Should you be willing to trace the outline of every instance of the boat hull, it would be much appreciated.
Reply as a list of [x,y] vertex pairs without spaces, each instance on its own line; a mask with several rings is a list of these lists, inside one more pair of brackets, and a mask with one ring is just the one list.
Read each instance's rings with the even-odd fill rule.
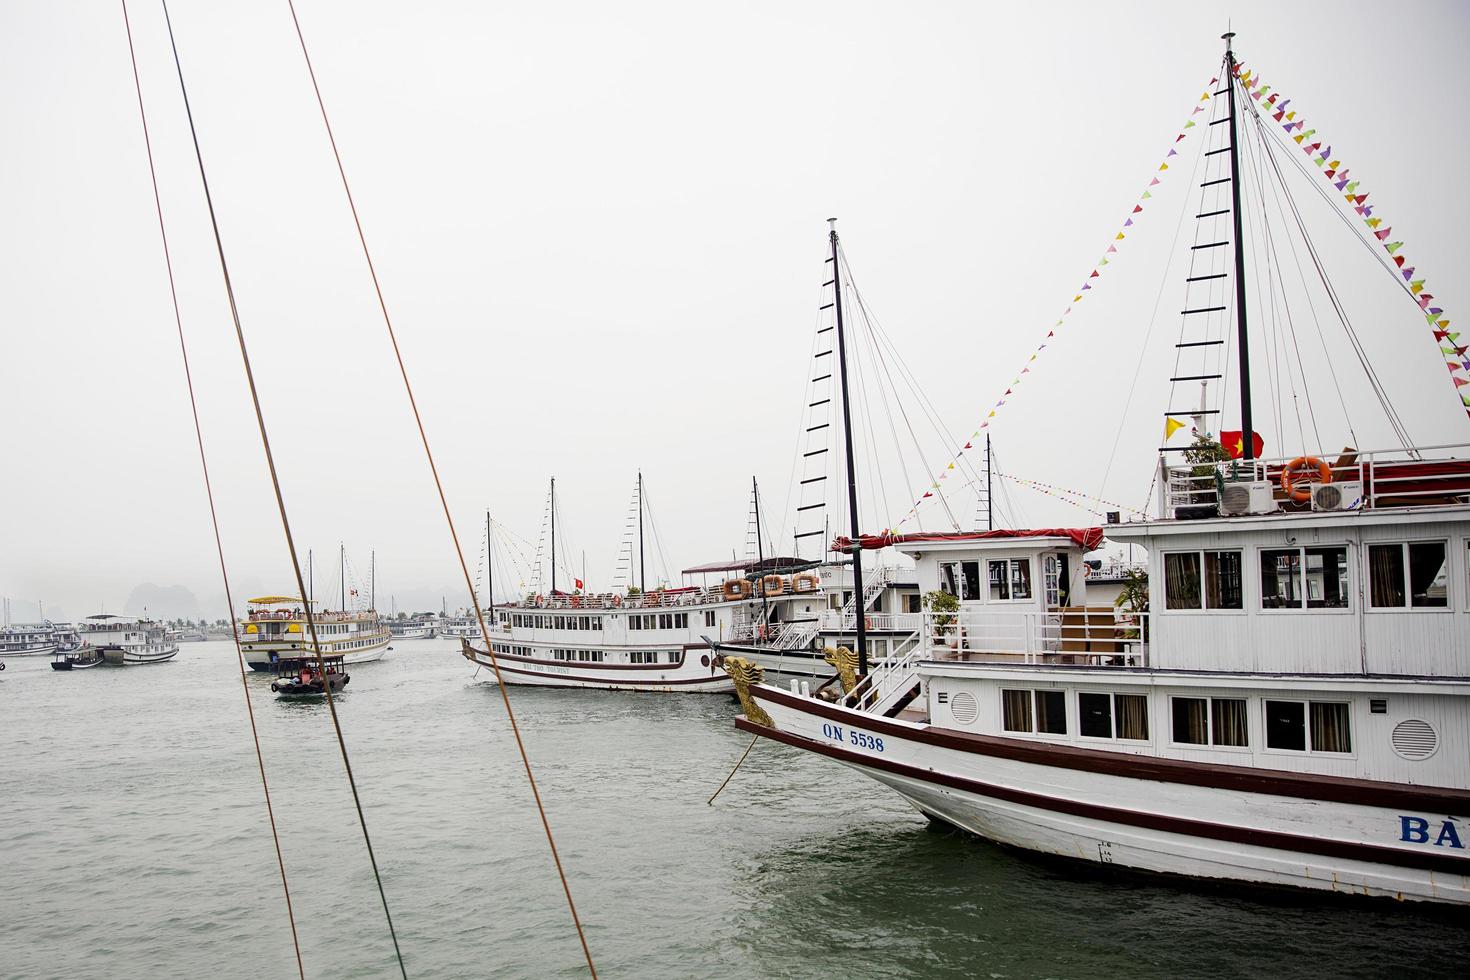
[[171,644],[160,649],[136,649],[124,647],[107,646],[99,647],[104,663],[109,666],[127,666],[144,665],[165,662],[173,659],[178,653],[177,644]]
[[53,654],[57,649],[55,644],[45,644],[18,650],[10,650],[0,651],[0,657],[40,656]]
[[[391,649],[389,642],[385,641],[380,645],[342,653],[342,663],[347,666],[379,661]],[[251,650],[247,647],[245,651],[248,666],[255,671],[270,673],[275,671],[275,665],[270,661],[268,652]],[[301,651],[289,651],[288,655],[292,657],[302,657]]]
[[[990,840],[1045,854],[1162,873],[1419,901],[1470,905],[1470,859],[1465,858],[1467,798],[1465,791],[1382,783],[1302,777],[1270,771],[1207,772],[1171,779],[1169,767],[1156,767],[1151,778],[1129,757],[1112,763],[1095,753],[1046,755],[1046,749],[1008,739],[966,737],[924,725],[873,716],[762,686],[751,689],[760,707],[770,715],[774,729],[740,718],[739,727],[841,762],[898,792],[921,812]],[[1108,768],[1141,773],[1136,777],[1109,773]]]
[[52,661],[51,666],[53,670],[62,671],[67,671],[87,669],[104,665],[106,661],[100,654],[92,657],[76,657],[70,656],[64,659]]
[[504,684],[513,685],[669,693],[717,693],[733,691],[733,684],[727,674],[716,665],[708,647],[688,647],[678,664],[621,665],[571,661],[549,661],[498,653],[493,664],[482,643],[464,640],[460,643],[462,655],[477,665],[493,671],[498,667],[498,676]]

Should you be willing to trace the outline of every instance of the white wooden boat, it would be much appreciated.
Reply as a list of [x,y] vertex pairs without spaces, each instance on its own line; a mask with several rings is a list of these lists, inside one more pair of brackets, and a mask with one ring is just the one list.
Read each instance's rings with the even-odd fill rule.
[[177,656],[178,644],[168,637],[166,629],[162,623],[138,618],[107,614],[88,616],[82,623],[82,633],[86,643],[100,653],[107,666],[132,666],[165,662]]

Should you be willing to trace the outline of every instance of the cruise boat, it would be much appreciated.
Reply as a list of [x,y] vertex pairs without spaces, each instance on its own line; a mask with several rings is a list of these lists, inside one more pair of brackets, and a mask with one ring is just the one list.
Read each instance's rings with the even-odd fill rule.
[[[892,789],[933,820],[1028,851],[1151,872],[1426,902],[1470,904],[1470,637],[1470,444],[1264,456],[1253,434],[1242,257],[1238,98],[1262,140],[1285,115],[1228,45],[1208,139],[1203,189],[1219,184],[1225,199],[1197,216],[1233,222],[1234,271],[1221,275],[1192,267],[1190,283],[1214,281],[1225,304],[1184,313],[1227,311],[1215,324],[1235,334],[1241,429],[1230,436],[1208,424],[1229,405],[1169,413],[1194,419],[1196,438],[1180,458],[1160,452],[1151,512],[1139,521],[1070,529],[855,535],[834,544],[855,554],[884,545],[914,558],[921,590],[950,592],[955,602],[927,611],[910,650],[825,687],[763,685],[759,666],[735,657],[727,661],[744,707],[740,728],[848,766]],[[1106,605],[1094,602],[1081,569],[1104,538],[1146,551],[1147,593],[1132,589]],[[1470,363],[1435,306],[1419,303],[1450,355],[1457,388]],[[1305,175],[1333,181],[1340,164],[1328,153]],[[1317,152],[1299,136],[1257,153]],[[1187,355],[1214,341],[1185,334],[1178,345]],[[1348,191],[1350,208],[1364,218],[1363,196]],[[1217,372],[1170,380],[1223,382]]]
[[274,672],[276,662],[283,658],[300,657],[302,651],[311,651],[311,640],[306,610],[310,606],[322,654],[341,655],[345,664],[352,665],[380,660],[388,650],[393,635],[374,610],[354,611],[317,611],[317,602],[292,596],[263,596],[247,600],[247,615],[238,625],[241,648],[251,669],[263,672]]
[[434,639],[434,626],[422,620],[388,620],[388,627],[394,639]]
[[56,654],[65,654],[75,652],[84,646],[80,628],[74,624],[66,623],[52,624],[56,643]]
[[437,635],[444,638],[457,639],[468,639],[479,635],[481,629],[472,617],[453,617],[445,620],[442,625],[437,628]]
[[16,625],[0,627],[0,657],[51,655],[57,648],[55,631],[50,623],[38,624]]
[[178,643],[168,638],[165,626],[157,621],[109,614],[98,614],[85,618],[81,625],[85,643],[99,653],[107,666],[128,666],[158,663],[170,660],[178,653]]

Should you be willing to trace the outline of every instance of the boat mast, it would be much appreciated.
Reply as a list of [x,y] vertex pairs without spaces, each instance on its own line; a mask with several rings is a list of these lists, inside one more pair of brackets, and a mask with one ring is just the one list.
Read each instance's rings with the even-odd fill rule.
[[375,549],[370,551],[370,601],[369,606],[370,610],[375,610]]
[[637,476],[638,515],[639,559],[639,585],[640,593],[646,592],[645,568],[644,563],[644,543],[643,520],[644,503],[643,492],[643,481],[640,469]]
[[345,565],[345,544],[339,541],[339,574],[341,594],[341,604],[340,608],[344,613],[346,610]]
[[[763,565],[763,553],[761,539],[760,514],[758,484],[754,475],[752,479],[753,504],[755,511],[755,524],[757,552],[757,570]],[[769,617],[768,598],[762,584],[761,593],[763,623],[769,626]]]
[[493,538],[491,528],[491,518],[488,509],[486,515],[486,534],[487,538],[486,551],[486,574],[487,604],[492,622],[493,624],[495,614],[493,594]]
[[550,484],[550,534],[551,556],[551,583],[550,596],[554,598],[556,593],[556,533],[555,478],[552,476]]
[[991,437],[987,432],[986,439],[985,461],[986,469],[986,495],[987,529],[992,531],[994,527],[993,520],[992,474]]
[[1239,355],[1240,394],[1242,427],[1242,459],[1249,460],[1255,459],[1248,348],[1244,240],[1237,128],[1236,95],[1236,63],[1233,55],[1232,40],[1235,32],[1231,31],[1221,36],[1227,43],[1225,79],[1228,93],[1232,207],[1234,238],[1236,313]]
[[311,549],[308,550],[308,593],[306,599],[309,604],[314,598],[314,578],[313,553]]
[[860,539],[860,521],[858,509],[848,376],[846,363],[845,334],[840,282],[839,238],[835,228],[835,217],[829,220],[833,288],[842,402],[849,507],[853,558],[855,629],[860,675],[866,675],[868,671],[864,609],[862,598],[863,586]]

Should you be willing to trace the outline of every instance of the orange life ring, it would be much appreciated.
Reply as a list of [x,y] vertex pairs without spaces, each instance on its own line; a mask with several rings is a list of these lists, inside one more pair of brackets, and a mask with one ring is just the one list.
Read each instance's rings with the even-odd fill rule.
[[1319,457],[1299,456],[1288,463],[1282,470],[1279,477],[1280,486],[1294,501],[1305,502],[1311,500],[1311,490],[1307,479],[1314,472],[1319,478],[1316,482],[1326,484],[1332,482],[1332,473],[1330,465]]
[[728,600],[741,600],[749,598],[752,592],[752,585],[747,579],[731,579],[722,584],[722,596]]
[[869,630],[873,629],[872,619],[868,616],[864,616],[864,622],[865,630]]

